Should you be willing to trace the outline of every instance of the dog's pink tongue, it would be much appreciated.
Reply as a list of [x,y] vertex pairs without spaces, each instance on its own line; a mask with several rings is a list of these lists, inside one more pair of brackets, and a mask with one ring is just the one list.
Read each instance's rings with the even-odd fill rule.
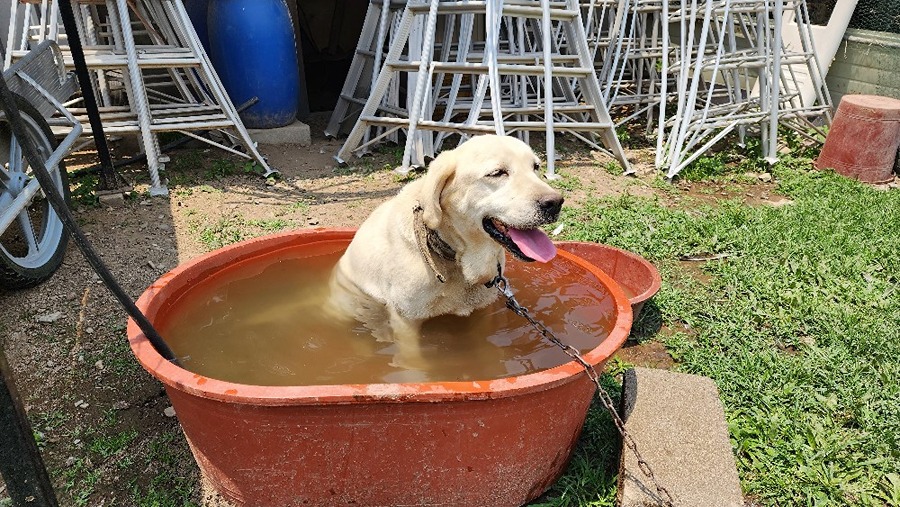
[[539,229],[522,230],[509,228],[508,233],[510,237],[525,255],[537,261],[546,263],[556,256],[556,247],[545,233]]

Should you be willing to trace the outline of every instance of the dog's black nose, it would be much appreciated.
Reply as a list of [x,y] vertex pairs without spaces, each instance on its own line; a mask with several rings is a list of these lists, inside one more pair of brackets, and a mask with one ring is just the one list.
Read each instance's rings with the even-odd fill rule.
[[555,221],[560,212],[564,199],[560,194],[546,196],[540,199],[538,204],[541,211],[544,216]]

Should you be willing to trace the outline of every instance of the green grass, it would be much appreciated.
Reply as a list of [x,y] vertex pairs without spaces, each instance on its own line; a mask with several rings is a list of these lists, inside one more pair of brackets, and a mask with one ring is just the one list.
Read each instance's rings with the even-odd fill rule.
[[[83,439],[87,452],[62,470],[65,505],[84,506],[96,504],[95,493],[104,485],[114,484],[131,498],[126,504],[137,507],[193,507],[197,482],[188,449],[178,441],[181,437],[179,429],[174,426],[151,437],[142,435],[134,428],[119,429],[120,424],[118,413],[114,410],[107,410],[99,424],[88,427],[78,427],[71,436]],[[131,476],[126,482],[118,477],[120,473]],[[139,474],[133,475],[137,469]]]
[[196,478],[187,473],[182,464],[191,461],[190,457],[184,455],[184,445],[177,445],[177,441],[180,437],[178,429],[174,429],[156,436],[150,443],[148,451],[140,458],[149,475],[149,479],[146,485],[142,485],[135,481],[131,482],[128,489],[132,500],[131,505],[138,507],[192,507],[196,505],[193,501]]
[[609,161],[603,165],[603,169],[609,174],[615,176],[622,175],[623,171],[622,166],[616,161]]
[[287,207],[292,211],[296,211],[300,213],[305,213],[309,211],[311,206],[310,201],[305,198],[302,198],[291,204]]
[[[553,187],[564,192],[571,192],[584,189],[585,187],[581,180],[574,176],[558,168],[557,167],[556,174],[559,177],[548,182]],[[546,166],[544,163],[540,172],[543,175],[546,171]]]
[[80,439],[85,443],[88,452],[63,469],[62,474],[64,481],[64,490],[69,497],[72,504],[76,506],[83,506],[90,505],[91,498],[104,475],[104,469],[101,465],[108,462],[117,462],[130,459],[128,451],[132,443],[138,436],[137,430],[133,429],[117,430],[118,422],[118,416],[115,410],[110,409],[105,413],[102,421],[97,425],[87,427],[79,426],[72,432],[71,437]]
[[240,217],[221,217],[213,223],[198,228],[200,242],[209,250],[214,250],[230,244],[255,237],[280,231],[292,226],[293,222],[283,219],[266,219],[250,220]]
[[95,191],[99,185],[99,178],[95,175],[87,174],[82,176],[70,178],[71,202],[80,206],[87,207],[95,207],[99,205],[99,199],[95,193]]
[[[616,478],[614,470],[618,468],[617,460],[619,444],[619,438],[610,415],[596,397],[588,411],[584,428],[565,474],[556,482],[548,492],[529,506],[534,507],[614,507],[616,503]],[[601,377],[601,384],[617,404],[622,390],[613,375],[620,372],[616,369],[617,363],[608,365],[607,370]]]
[[219,180],[231,176],[240,174],[257,175],[262,174],[263,170],[255,162],[236,157],[207,158],[203,150],[191,149],[175,151],[171,156],[171,161],[167,164],[166,173],[169,183],[174,189],[175,195],[190,194],[190,189],[200,181]]
[[[785,207],[750,207],[733,201],[689,210],[667,208],[657,201],[630,197],[594,201],[564,214],[568,239],[597,241],[632,250],[656,262],[663,275],[664,285],[655,300],[665,325],[672,329],[691,329],[663,338],[682,370],[711,377],[720,388],[742,485],[747,496],[764,505],[900,505],[900,255],[900,192],[876,190],[835,175],[776,166],[774,171],[780,191],[795,202]],[[728,254],[725,259],[704,264],[709,280],[702,282],[690,277],[677,261],[683,255]],[[571,498],[579,497],[596,482],[608,485],[615,481],[605,475],[581,482],[576,457],[574,478],[563,478],[565,484],[593,483],[589,486],[572,486]],[[594,503],[562,501],[551,505],[607,505],[608,490],[584,493]],[[603,424],[587,424],[585,439],[608,431]]]

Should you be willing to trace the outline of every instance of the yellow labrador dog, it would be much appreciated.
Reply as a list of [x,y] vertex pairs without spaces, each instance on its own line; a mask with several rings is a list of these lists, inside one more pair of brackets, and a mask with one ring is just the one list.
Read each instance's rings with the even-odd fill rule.
[[425,176],[405,186],[398,195],[381,205],[365,220],[334,270],[331,282],[331,305],[345,315],[351,316],[369,327],[379,340],[393,340],[397,345],[396,365],[410,367],[420,364],[419,333],[422,321],[445,313],[464,316],[495,301],[498,291],[485,286],[505,264],[505,250],[522,261],[549,261],[556,253],[553,242],[537,227],[557,221],[563,201],[561,194],[549,186],[539,175],[540,161],[528,145],[513,137],[486,135],[472,138],[454,150],[442,152],[430,165]]

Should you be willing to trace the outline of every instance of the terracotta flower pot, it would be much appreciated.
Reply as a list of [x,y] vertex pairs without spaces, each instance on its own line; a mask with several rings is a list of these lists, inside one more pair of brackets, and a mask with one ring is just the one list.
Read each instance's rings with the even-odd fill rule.
[[[238,504],[258,506],[329,505],[412,505],[519,506],[543,493],[563,471],[581,430],[595,387],[574,361],[547,370],[497,380],[396,384],[277,386],[244,385],[204,377],[169,363],[158,354],[133,322],[128,323],[128,337],[134,354],[143,367],[163,383],[203,475],[219,493]],[[252,260],[286,248],[300,248],[312,242],[352,239],[352,230],[305,230],[270,236],[232,245],[191,261],[162,276],[139,298],[138,305],[152,322],[162,318],[196,282],[231,264]],[[559,255],[593,275],[609,295],[616,314],[614,327],[608,337],[583,357],[599,368],[626,340],[631,324],[631,307],[621,288],[600,269],[564,251]]]
[[653,264],[635,253],[602,244],[589,242],[565,241],[555,243],[560,248],[576,255],[596,266],[608,275],[623,288],[631,303],[633,316],[637,319],[646,301],[656,294],[660,290],[661,280],[659,272]]
[[833,169],[839,174],[868,183],[883,183],[891,181],[894,177],[893,170],[900,144],[900,100],[888,97],[872,95],[844,95],[840,102],[824,144],[814,167],[820,169]]

